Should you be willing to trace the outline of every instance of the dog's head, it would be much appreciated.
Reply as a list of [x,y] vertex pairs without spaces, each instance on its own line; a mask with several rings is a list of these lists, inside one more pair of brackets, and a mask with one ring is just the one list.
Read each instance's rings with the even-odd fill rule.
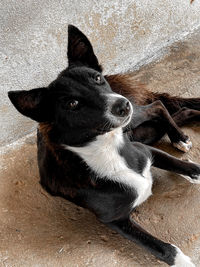
[[78,146],[89,141],[99,135],[113,130],[118,127],[125,127],[131,119],[132,113],[132,105],[127,99],[120,95],[116,94],[111,90],[110,86],[102,74],[102,69],[95,55],[91,44],[85,35],[72,25],[68,26],[68,59],[69,65],[47,88],[39,88],[28,91],[10,91],[8,94],[11,101],[18,111],[24,115],[40,123],[45,123],[50,125],[50,130],[49,134],[54,143]]

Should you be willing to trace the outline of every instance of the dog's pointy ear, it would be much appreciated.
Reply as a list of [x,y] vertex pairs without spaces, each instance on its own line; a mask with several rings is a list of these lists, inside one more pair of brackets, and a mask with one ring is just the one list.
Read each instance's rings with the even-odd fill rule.
[[73,65],[77,65],[81,63],[83,65],[87,66],[96,70],[100,72],[102,72],[102,68],[99,64],[98,60],[95,54],[94,53],[93,48],[89,40],[88,39],[79,29],[72,25],[69,25],[68,28],[68,54],[67,52],[69,66]]
[[48,106],[48,101],[46,98],[46,88],[39,88],[37,89],[33,89],[29,91],[23,91],[25,90],[19,91],[9,91],[8,94],[10,100],[17,110],[22,114],[38,122],[42,122],[49,121],[50,119],[50,113]]

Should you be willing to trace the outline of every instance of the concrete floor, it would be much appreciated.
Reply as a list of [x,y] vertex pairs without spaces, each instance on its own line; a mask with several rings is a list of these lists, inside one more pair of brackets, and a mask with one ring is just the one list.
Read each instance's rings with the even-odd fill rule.
[[[18,267],[35,266],[62,266],[82,266],[109,267],[114,266],[127,267],[148,266],[146,267],[167,266],[159,261],[139,247],[99,223],[93,214],[62,199],[49,196],[40,186],[36,158],[35,135],[27,137],[21,144],[4,148],[1,155],[0,182],[0,266]],[[144,228],[163,240],[176,244],[188,255],[192,258],[197,267],[200,266],[200,186],[189,183],[179,176],[163,171],[153,170],[155,180],[152,197],[136,210],[133,216]],[[199,96],[200,80],[200,31],[185,40],[175,44],[166,50],[166,56],[158,62],[149,65],[132,74],[140,81],[146,83],[148,88],[155,91],[164,91],[183,96]],[[157,146],[180,158],[188,158],[195,161],[200,162],[200,123],[184,129],[193,141],[193,149],[185,155],[171,147],[167,138],[163,139]]]

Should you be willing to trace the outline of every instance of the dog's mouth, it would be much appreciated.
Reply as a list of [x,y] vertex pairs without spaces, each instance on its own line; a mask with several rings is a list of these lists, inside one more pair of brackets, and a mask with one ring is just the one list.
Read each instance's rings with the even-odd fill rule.
[[132,117],[132,112],[129,116],[128,114],[128,117],[123,121],[121,126],[119,126],[123,128],[127,127],[130,122]]
[[119,128],[123,128],[127,127],[130,122],[132,117],[132,113],[130,114],[121,122],[119,124],[113,125],[111,123],[104,127],[99,128],[96,130],[98,134],[102,134],[101,135],[115,130]]

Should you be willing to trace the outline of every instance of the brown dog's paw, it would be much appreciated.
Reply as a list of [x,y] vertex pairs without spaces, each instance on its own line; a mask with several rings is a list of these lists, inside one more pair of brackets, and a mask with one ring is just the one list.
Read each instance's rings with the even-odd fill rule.
[[185,142],[181,141],[180,141],[176,143],[172,143],[172,145],[183,152],[188,152],[192,147],[192,143],[190,139],[188,138]]

